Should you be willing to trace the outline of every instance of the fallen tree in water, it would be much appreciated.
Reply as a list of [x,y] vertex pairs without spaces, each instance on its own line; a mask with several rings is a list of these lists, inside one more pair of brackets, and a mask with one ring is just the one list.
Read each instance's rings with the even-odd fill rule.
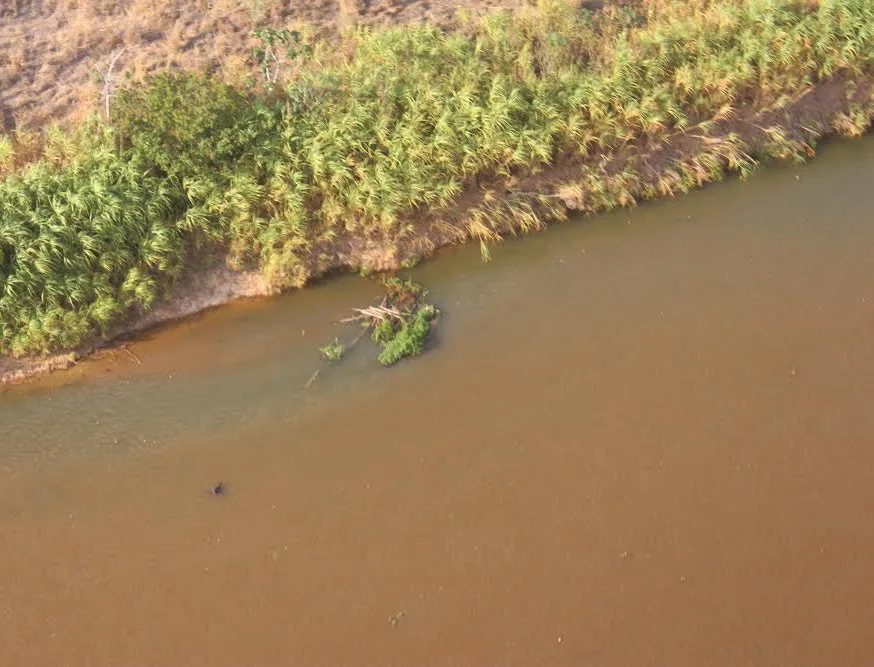
[[[436,324],[439,312],[436,307],[424,301],[427,291],[423,286],[412,281],[393,277],[383,280],[387,293],[376,305],[353,309],[356,314],[340,321],[345,324],[359,324],[364,327],[365,333],[369,332],[373,342],[381,348],[378,359],[383,366],[390,366],[407,357],[419,355],[424,351],[428,339]],[[324,357],[330,360],[339,360],[346,351],[335,338],[334,343],[321,349]],[[349,347],[354,346],[361,339],[358,335]],[[326,355],[326,348],[331,352]]]

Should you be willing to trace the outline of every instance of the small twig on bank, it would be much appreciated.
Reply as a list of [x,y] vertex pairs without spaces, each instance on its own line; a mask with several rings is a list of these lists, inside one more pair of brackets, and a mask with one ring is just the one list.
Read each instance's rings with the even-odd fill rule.
[[560,196],[556,194],[552,194],[532,191],[528,191],[508,190],[508,194],[520,196],[527,196],[549,198],[555,198],[560,199]]
[[128,346],[124,345],[119,348],[126,353],[139,365],[142,363],[140,358],[128,347]]

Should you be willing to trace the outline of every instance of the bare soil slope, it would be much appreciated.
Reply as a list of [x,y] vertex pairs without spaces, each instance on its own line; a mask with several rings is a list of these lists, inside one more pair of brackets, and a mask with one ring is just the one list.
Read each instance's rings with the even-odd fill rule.
[[258,26],[284,27],[305,22],[324,32],[356,24],[425,21],[445,26],[453,21],[459,9],[474,13],[493,8],[518,6],[523,0],[5,0],[0,3],[0,131],[35,128],[49,123],[75,121],[95,110],[99,97],[95,67],[104,70],[114,54],[124,47],[115,69],[116,74],[138,78],[152,71],[168,68],[211,68],[222,72],[230,82],[239,82],[249,75],[250,31]]

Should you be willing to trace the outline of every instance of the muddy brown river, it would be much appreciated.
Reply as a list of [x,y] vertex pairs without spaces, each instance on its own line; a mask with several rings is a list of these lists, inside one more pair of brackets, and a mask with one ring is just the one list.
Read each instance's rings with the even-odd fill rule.
[[[350,276],[286,297],[233,305],[154,333],[117,353],[0,395],[0,666],[115,665],[490,666],[869,666],[874,658],[874,190],[874,139],[828,146],[811,165],[768,167],[746,182],[729,181],[685,197],[569,224],[495,249],[492,264],[482,264],[474,247],[446,254],[413,271],[445,313],[434,348],[420,358],[385,371],[364,341],[338,366],[320,362],[316,348],[336,335],[349,341],[356,333],[332,323],[379,293],[376,283]],[[217,498],[208,491],[221,480],[226,492]]]

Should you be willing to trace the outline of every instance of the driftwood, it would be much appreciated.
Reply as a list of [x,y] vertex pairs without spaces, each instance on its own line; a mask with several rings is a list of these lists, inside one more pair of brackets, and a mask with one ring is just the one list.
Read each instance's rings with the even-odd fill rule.
[[[366,334],[370,333],[374,341],[381,349],[378,359],[382,365],[391,365],[402,358],[421,353],[438,312],[435,307],[422,301],[427,292],[422,286],[409,280],[390,278],[383,281],[387,292],[378,304],[361,308],[352,308],[353,315],[336,322],[340,324],[359,324],[362,328],[352,342],[338,351],[339,342],[337,338],[331,345],[320,349],[324,357],[331,361],[336,361],[355,346]],[[304,386],[309,387],[316,377],[316,372]]]
[[139,365],[142,363],[140,358],[131,350],[127,344],[122,344],[124,345],[119,346],[119,349],[124,352],[134,361]]
[[353,323],[365,320],[376,321],[383,321],[389,319],[394,319],[400,322],[404,322],[406,318],[405,314],[401,311],[394,308],[381,305],[362,308],[354,308],[355,316],[340,320],[341,323]]

